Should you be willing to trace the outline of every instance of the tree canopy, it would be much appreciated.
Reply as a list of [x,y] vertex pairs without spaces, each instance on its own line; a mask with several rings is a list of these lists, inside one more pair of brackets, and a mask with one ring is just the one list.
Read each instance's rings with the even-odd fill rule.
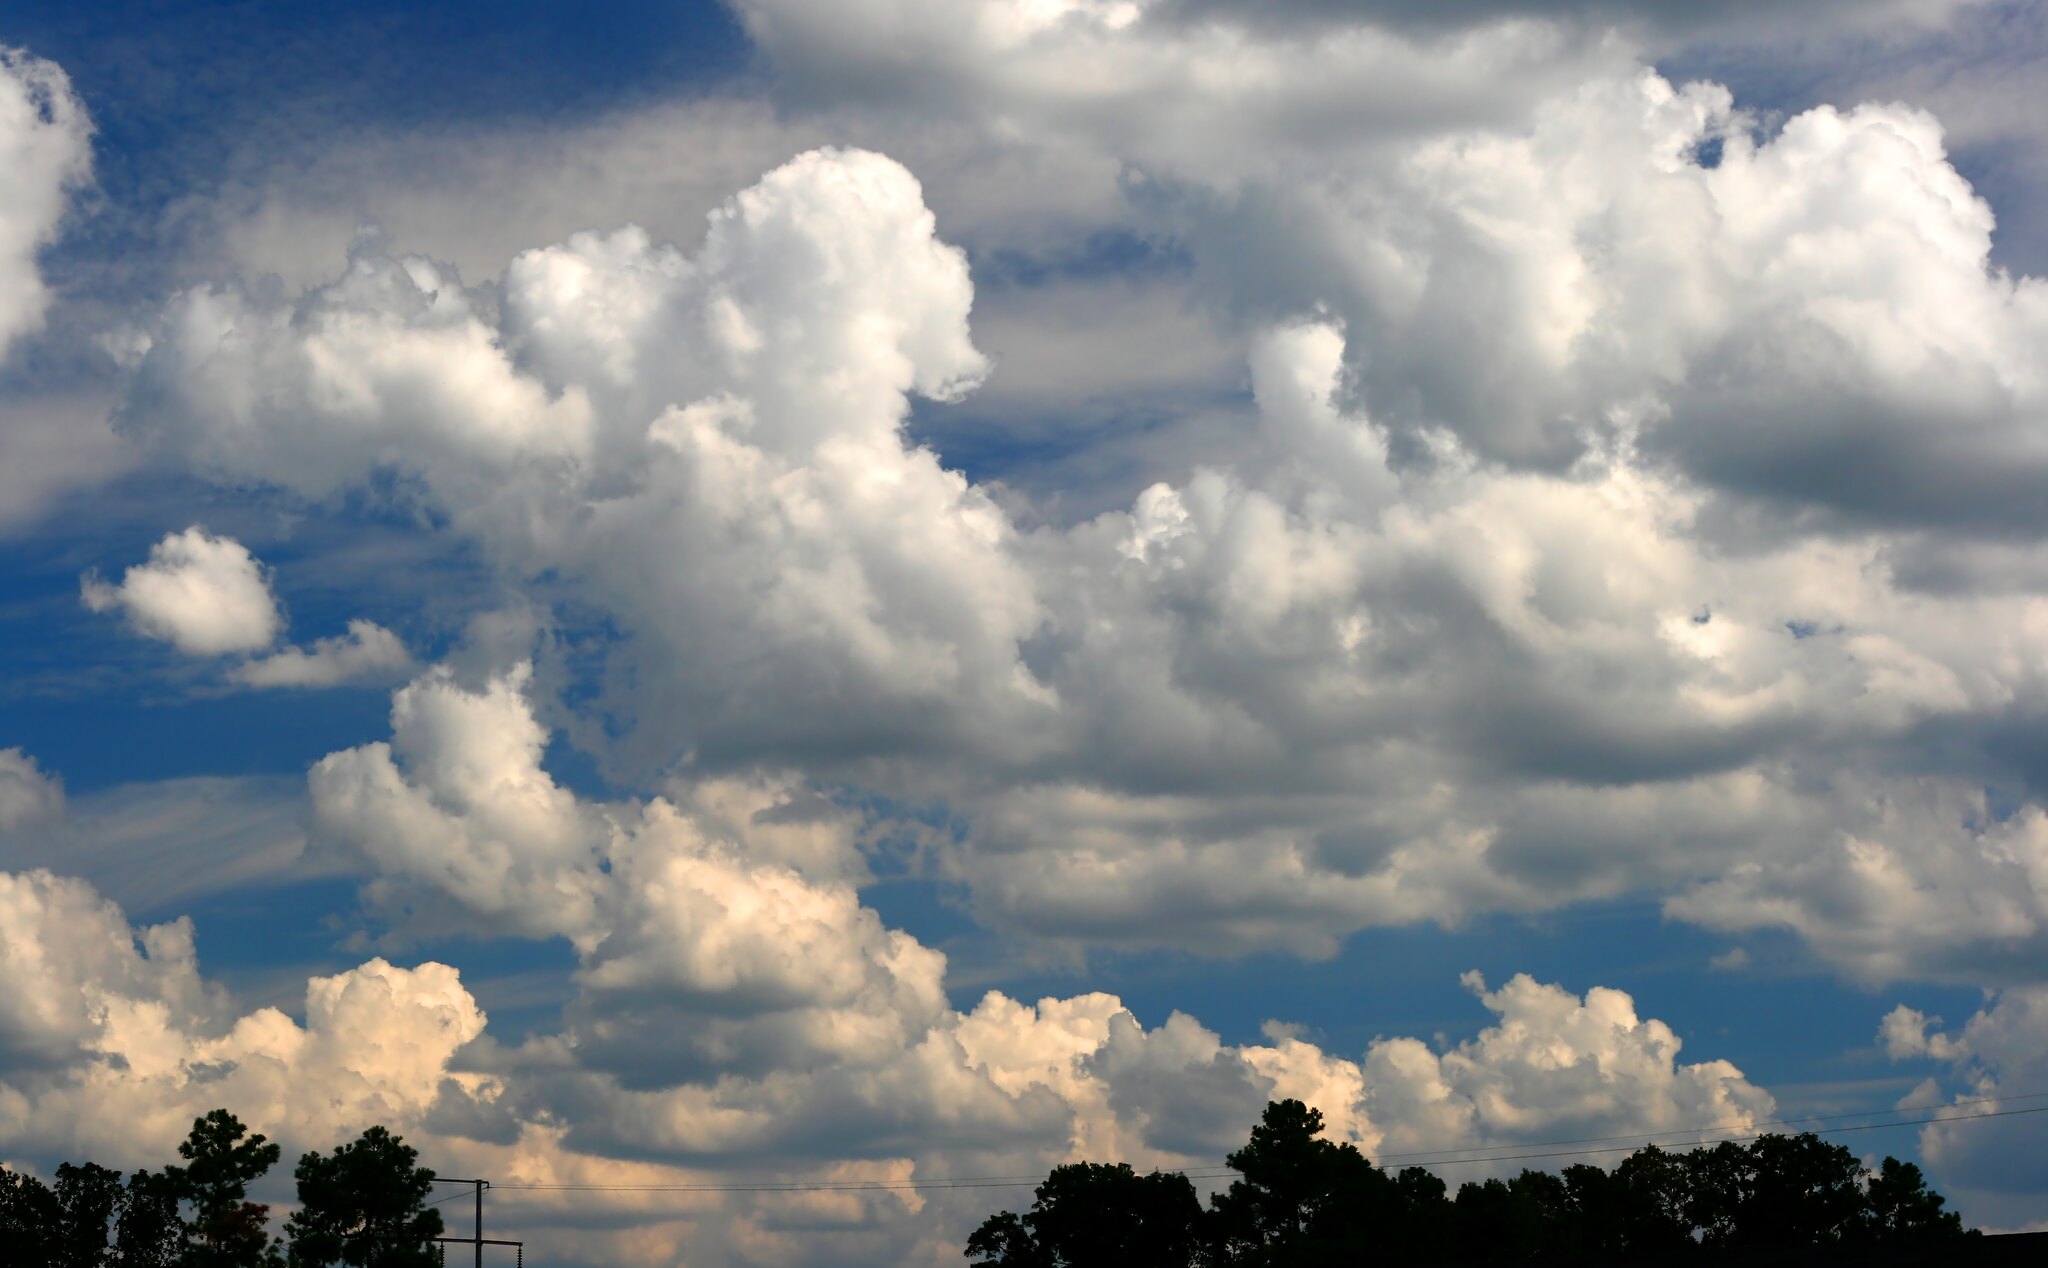
[[433,1240],[443,1229],[441,1213],[423,1206],[435,1179],[433,1171],[417,1167],[417,1152],[381,1126],[372,1126],[355,1142],[339,1146],[330,1157],[311,1151],[301,1157],[295,1173],[301,1206],[286,1222],[291,1238],[290,1262],[294,1267],[341,1264],[385,1268],[426,1268],[433,1263]]
[[280,1147],[221,1108],[197,1119],[177,1151],[182,1162],[154,1171],[139,1169],[128,1176],[93,1163],[59,1165],[52,1185],[24,1172],[0,1167],[0,1245],[7,1268],[268,1268],[288,1262],[296,1267],[346,1264],[363,1268],[424,1268],[433,1263],[433,1240],[443,1230],[440,1214],[424,1206],[434,1173],[416,1166],[417,1152],[379,1125],[327,1155],[307,1152],[296,1169],[299,1207],[286,1222],[289,1242],[271,1236],[268,1204],[249,1201],[249,1191],[280,1159]]
[[1239,1176],[1202,1209],[1187,1178],[1175,1173],[1142,1174],[1123,1164],[1073,1163],[1053,1169],[1027,1212],[998,1212],[983,1223],[965,1247],[968,1259],[997,1268],[1081,1268],[1101,1264],[1213,1268],[1386,1264],[1476,1263],[1623,1256],[1662,1260],[1716,1250],[1923,1243],[1965,1237],[1961,1222],[1913,1165],[1889,1157],[1872,1173],[1847,1149],[1812,1134],[1768,1135],[1676,1153],[1646,1145],[1609,1171],[1589,1163],[1463,1183],[1455,1192],[1428,1170],[1414,1166],[1390,1175],[1350,1145],[1325,1139],[1321,1112],[1294,1099],[1269,1103],[1246,1145],[1225,1160]]

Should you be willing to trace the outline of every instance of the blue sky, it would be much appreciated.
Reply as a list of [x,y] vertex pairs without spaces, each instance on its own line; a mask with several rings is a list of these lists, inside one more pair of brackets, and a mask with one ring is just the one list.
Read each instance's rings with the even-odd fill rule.
[[[15,1003],[0,1009],[1,1160],[148,1163],[220,1096],[295,1149],[389,1120],[448,1172],[601,1184],[1033,1173],[1074,1155],[1172,1167],[1215,1161],[1267,1096],[1304,1095],[1371,1153],[1700,1128],[2048,1090],[2048,562],[2039,507],[2048,305],[2039,13],[2005,3],[1722,4],[1655,19],[1599,2],[1479,5],[1455,22],[1402,3],[1273,5],[1250,17],[1187,0],[735,0],[734,4],[13,7],[0,21],[0,477],[0,944]],[[942,1193],[918,1208],[890,1199],[511,1207],[506,1218],[563,1262],[893,1263],[954,1253],[982,1202]],[[2009,1229],[2040,1220],[2039,1129],[2025,1117],[1844,1137],[1920,1160],[1974,1223]],[[602,1235],[549,1242],[572,1215]]]

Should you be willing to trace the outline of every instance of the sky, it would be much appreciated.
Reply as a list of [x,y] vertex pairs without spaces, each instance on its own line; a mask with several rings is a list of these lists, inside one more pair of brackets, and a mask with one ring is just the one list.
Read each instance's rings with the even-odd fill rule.
[[1271,1098],[1300,1097],[1375,1159],[1433,1162],[1452,1183],[1518,1169],[1514,1153],[1815,1126],[1868,1158],[1910,1157],[1977,1227],[2041,1228],[2048,1210],[2048,750],[2048,14],[2001,0],[1416,3],[1411,0],[760,0],[595,6],[43,4],[0,11],[0,1163],[161,1166],[195,1115],[223,1104],[296,1155],[386,1123],[443,1174],[491,1178],[490,1223],[548,1264],[950,1265],[974,1225],[1064,1160],[1215,1171]]

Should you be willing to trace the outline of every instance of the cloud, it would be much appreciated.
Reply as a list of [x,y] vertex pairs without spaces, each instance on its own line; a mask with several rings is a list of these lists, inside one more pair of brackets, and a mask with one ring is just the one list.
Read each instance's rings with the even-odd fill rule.
[[[0,1122],[30,1152],[93,1151],[116,1158],[174,1137],[198,1106],[224,1102],[294,1146],[319,1144],[374,1120],[396,1125],[443,1157],[512,1182],[682,1181],[715,1164],[812,1177],[853,1165],[925,1178],[1037,1169],[1073,1157],[1112,1157],[1160,1167],[1214,1162],[1268,1096],[1301,1096],[1323,1106],[1335,1132],[1372,1150],[1509,1142],[1567,1130],[1691,1130],[1768,1115],[1771,1100],[1726,1062],[1679,1063],[1676,1036],[1615,990],[1573,994],[1520,976],[1496,992],[1468,980],[1497,1023],[1456,1048],[1384,1038],[1353,1059],[1275,1030],[1271,1044],[1228,1045],[1186,1014],[1149,1031],[1108,994],[1024,1004],[993,992],[963,1014],[944,995],[945,956],[884,925],[845,880],[858,836],[846,815],[789,801],[789,792],[712,781],[643,803],[582,801],[546,775],[524,669],[471,685],[435,669],[394,696],[392,741],[331,755],[310,776],[316,826],[329,846],[355,851],[376,869],[367,896],[398,916],[438,897],[441,933],[463,912],[497,931],[570,940],[580,961],[560,1030],[508,1046],[493,1039],[453,970],[434,963],[403,970],[383,960],[309,981],[303,1023],[270,1008],[240,1013],[198,974],[189,921],[138,930],[85,883],[38,872],[0,878],[0,929],[16,991],[4,1016]],[[863,1206],[880,1259],[962,1238],[981,1204],[948,1199],[938,1211]],[[801,1216],[734,1197],[720,1224],[773,1231],[796,1247],[818,1234]],[[646,1229],[653,1198],[596,1198],[600,1223]]]
[[196,526],[168,535],[151,548],[149,562],[128,568],[117,586],[88,573],[81,584],[85,605],[96,612],[122,611],[138,633],[169,642],[188,655],[207,656],[268,648],[284,624],[262,566],[242,544]]
[[[1935,1030],[1942,1021],[1901,1004],[1883,1018],[1878,1039],[1894,1061],[1933,1062],[1948,1066],[1949,1082],[1956,1088],[1953,1107],[1920,1130],[1920,1149],[1935,1182],[1988,1226],[2018,1227],[2038,1222],[2038,1194],[2048,1175],[2035,1147],[2039,1129],[2026,1117],[2006,1117],[1980,1122],[1961,1121],[1983,1113],[2031,1109],[2048,1076],[2048,990],[2029,984],[1996,993],[1954,1033]],[[1940,1096],[1939,1084],[1930,1078],[1901,1102],[1923,1111]]]
[[380,960],[307,982],[304,1025],[269,1007],[234,1016],[223,993],[199,979],[189,920],[132,931],[117,908],[80,882],[40,872],[0,875],[0,917],[11,989],[0,1022],[0,1040],[10,1061],[0,1073],[0,1123],[14,1148],[37,1153],[82,1150],[119,1166],[168,1151],[196,1115],[226,1103],[256,1127],[300,1145],[340,1138],[376,1121],[402,1127],[419,1121],[440,1092],[452,1053],[483,1029],[484,1019],[452,968],[431,962],[406,970]]
[[[963,739],[938,724],[971,704],[996,717],[1038,705],[1013,649],[1036,617],[1028,582],[1003,547],[1013,530],[987,496],[901,436],[910,393],[954,397],[988,369],[965,329],[971,291],[962,254],[936,240],[916,183],[899,165],[872,154],[819,151],[777,170],[716,215],[701,252],[689,258],[631,228],[521,255],[502,282],[503,331],[486,329],[466,294],[429,264],[358,254],[345,280],[259,317],[246,297],[211,291],[177,299],[140,370],[123,424],[208,472],[280,483],[319,498],[388,466],[513,570],[572,576],[636,631],[631,654],[650,658],[630,713],[720,720],[693,741],[650,729],[645,764],[666,765],[682,742],[719,761],[747,761],[789,743],[848,754],[873,745],[941,750]],[[754,700],[742,713],[719,703],[738,689]],[[844,703],[826,714],[808,706],[823,694]],[[230,324],[240,333],[231,355],[218,342]]]
[[174,911],[205,896],[302,880],[321,874],[325,860],[307,857],[305,789],[302,780],[260,776],[203,776],[119,785],[82,796],[73,801],[64,829],[42,851],[18,848],[12,854],[16,867],[34,863],[80,877],[130,911]]
[[[1782,37],[1787,27],[1817,24],[1875,27],[1906,22],[1938,23],[1979,0],[1879,0],[1874,4],[1851,0],[1822,0],[1790,22],[1784,7],[1765,0],[1716,0],[1679,6],[1629,4],[1624,0],[1490,0],[1448,8],[1419,0],[1286,0],[1261,7],[1258,20],[1283,25],[1293,22],[1311,30],[1321,25],[1348,25],[1362,21],[1439,31],[1514,19],[1579,20],[1591,25],[1615,25],[1636,34],[1671,40],[1705,37],[1740,42]],[[1146,12],[1166,20],[1245,21],[1243,13],[1218,0],[1157,0]]]
[[60,396],[7,400],[7,426],[0,430],[0,534],[18,533],[72,495],[123,473],[132,463],[132,455],[123,449],[108,423],[109,401],[99,396],[74,397]]
[[1439,1057],[1412,1040],[1377,1040],[1365,1061],[1368,1107],[1390,1126],[1384,1141],[1391,1151],[1439,1148],[1445,1139],[1537,1139],[1540,1135],[1679,1132],[1707,1140],[1719,1129],[1739,1132],[1770,1116],[1775,1103],[1726,1060],[1681,1064],[1675,1059],[1682,1045],[1665,1022],[1640,1018],[1628,993],[1596,987],[1581,997],[1521,974],[1491,992],[1474,972],[1464,982],[1500,1021]]
[[[1125,1159],[1144,1166],[1213,1165],[1268,1096],[1301,1096],[1324,1108],[1333,1133],[1377,1153],[1406,1145],[1487,1147],[1564,1131],[1691,1131],[1768,1116],[1771,1099],[1726,1062],[1678,1063],[1679,1044],[1665,1023],[1639,1017],[1629,995],[1597,988],[1583,997],[1519,976],[1495,993],[1469,979],[1496,1023],[1455,1048],[1384,1037],[1356,1060],[1283,1035],[1269,1044],[1229,1045],[1185,1014],[1149,1031],[1109,994],[1021,1003],[993,991],[965,1014],[912,995],[861,996],[792,1055],[754,1068],[734,1059],[648,1062],[631,1078],[609,1064],[646,1000],[690,1001],[696,1012],[638,1040],[673,1057],[678,1034],[706,1044],[694,1028],[785,1012],[795,995],[823,1002],[863,976],[861,940],[808,939],[798,955],[777,954],[764,935],[804,927],[772,907],[766,886],[781,884],[784,904],[807,888],[792,872],[728,865],[689,877],[673,866],[706,851],[671,848],[668,887],[635,884],[636,900],[662,913],[652,923],[728,944],[715,965],[699,962],[685,945],[644,967],[669,975],[652,997],[600,970],[583,972],[567,1030],[504,1049],[453,969],[431,961],[406,969],[382,959],[308,979],[300,1021],[272,1007],[243,1012],[199,974],[189,920],[138,929],[86,883],[40,871],[0,875],[0,952],[12,989],[0,1007],[0,1123],[19,1158],[90,1156],[124,1166],[155,1159],[203,1109],[224,1103],[290,1148],[325,1147],[375,1121],[394,1127],[446,1169],[489,1173],[503,1184],[701,1184],[714,1166],[799,1179],[921,1179],[1028,1172],[1076,1157]],[[760,1233],[804,1254],[845,1229],[807,1217],[808,1198],[642,1193],[577,1193],[585,1241],[563,1249],[565,1262],[614,1262],[672,1219],[681,1244],[715,1255],[726,1236]],[[915,1246],[953,1249],[984,1212],[985,1196],[818,1195],[817,1203],[850,1203],[870,1260],[895,1261]],[[567,1195],[524,1193],[503,1226],[545,1241]],[[686,894],[716,894],[730,914],[706,924]],[[619,930],[647,930],[648,912],[631,903],[618,908]],[[729,940],[741,919],[764,941]],[[916,944],[894,933],[899,969]],[[874,916],[827,917],[856,932]]]
[[13,832],[37,826],[56,819],[64,812],[65,800],[61,781],[42,772],[34,758],[17,747],[0,749],[0,831]]
[[55,237],[73,192],[86,180],[90,169],[91,124],[65,73],[57,66],[19,49],[0,46],[0,169],[8,173],[7,189],[0,196],[0,309],[0,358],[23,336],[40,329],[50,296],[37,268],[37,253]]
[[290,648],[240,664],[229,674],[235,681],[256,688],[328,687],[348,683],[377,683],[405,677],[415,665],[398,636],[367,619],[350,620],[347,635],[317,640],[310,651]]
[[[528,672],[523,668],[470,692],[439,671],[398,692],[393,704],[393,741],[334,754],[315,766],[310,780],[316,828],[330,840],[368,858],[377,870],[372,899],[402,910],[410,893],[442,898],[495,931],[567,938],[578,950],[583,1001],[568,1012],[584,1062],[619,1071],[631,1082],[676,1075],[692,1063],[722,1069],[782,1068],[863,1052],[896,1053],[944,1009],[942,957],[883,925],[842,879],[851,834],[830,831],[830,813],[812,812],[824,834],[787,832],[767,812],[780,808],[733,788],[707,787],[690,800],[712,812],[702,819],[664,798],[639,807],[587,805],[557,785],[538,764],[545,738],[520,693]],[[759,805],[736,839],[718,829],[743,826],[716,813],[742,797]],[[762,848],[750,848],[748,828],[764,819]]]
[[[1699,376],[1694,362],[1727,334],[1775,319],[1835,322],[1845,360],[1817,359],[1872,392],[1913,359],[1882,348],[1939,346],[2013,366],[2031,286],[1984,273],[1982,207],[1946,165],[1922,116],[1871,108],[1805,115],[1767,144],[1734,133],[1727,94],[1633,71],[1538,106],[1528,126],[1417,143],[1393,169],[1403,198],[1437,206],[1413,249],[1444,278],[1485,288],[1516,278],[1474,339],[1517,339],[1519,349],[1470,350],[1499,372],[1500,408],[1473,397],[1470,426],[1374,407],[1373,375],[1464,342],[1433,336],[1414,304],[1341,322],[1338,312],[1262,326],[1248,341],[1253,411],[1225,468],[1198,468],[1089,520],[1030,528],[903,431],[913,395],[956,397],[988,371],[966,324],[973,290],[914,182],[899,165],[871,153],[819,151],[783,166],[717,212],[694,254],[632,229],[588,234],[516,258],[495,294],[495,309],[437,266],[359,246],[342,279],[292,300],[189,292],[171,302],[123,406],[124,428],[231,482],[273,482],[281,497],[370,490],[419,504],[511,578],[549,578],[527,597],[601,615],[599,668],[578,696],[587,741],[622,785],[658,786],[669,777],[841,781],[912,802],[942,799],[972,827],[928,856],[987,924],[1073,944],[1161,945],[1225,954],[1275,946],[1328,955],[1354,929],[1659,893],[1673,914],[1719,928],[1791,927],[1845,973],[1871,980],[1919,973],[2020,975],[2043,934],[2029,815],[1987,828],[1980,780],[1946,756],[1957,743],[1984,751],[1983,763],[2027,777],[2000,739],[2048,707],[2048,686],[2025,647],[2043,616],[2031,590],[2008,585],[1939,599],[1892,576],[1900,542],[1922,545],[1963,523],[1852,528],[1830,486],[1808,490],[1831,533],[1728,543],[1731,497],[1662,440],[1727,376]],[[493,824],[455,776],[372,748],[332,758],[321,776],[340,837],[385,841],[379,867],[412,881],[444,870],[464,919],[597,937],[595,884],[584,861],[605,847],[586,810],[537,776],[530,720],[483,723],[530,755],[491,762],[520,790],[518,823]],[[1625,192],[1640,211],[1588,272],[1587,219]],[[1892,241],[1932,290],[1900,292],[1857,243]],[[467,718],[480,704],[424,679],[400,706]],[[1515,414],[1552,389],[1601,395],[1599,408]],[[2019,469],[2002,423],[1979,436],[1983,468]],[[1918,193],[1820,198],[1822,188],[1898,183]],[[1725,132],[1718,166],[1687,158],[1702,137]],[[1560,470],[1536,452],[1559,438],[1578,457]],[[1475,290],[1414,293],[1468,312]],[[1782,196],[1766,204],[1751,187],[1766,167]],[[1493,392],[1459,367],[1446,390]],[[1739,377],[1784,387],[1783,365]]]
[[393,695],[394,740],[328,755],[308,775],[316,833],[359,851],[390,886],[416,880],[488,919],[495,932],[565,937],[587,948],[598,940],[598,847],[606,825],[539,768],[545,734],[520,696],[527,669],[489,683],[480,694],[463,690],[445,671],[433,672]]

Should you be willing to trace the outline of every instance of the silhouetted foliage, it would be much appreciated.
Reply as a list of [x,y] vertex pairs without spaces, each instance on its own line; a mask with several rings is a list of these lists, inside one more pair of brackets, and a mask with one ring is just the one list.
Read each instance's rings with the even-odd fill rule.
[[433,1239],[444,1230],[441,1213],[423,1206],[435,1180],[433,1171],[417,1167],[417,1152],[382,1126],[372,1126],[354,1142],[339,1146],[329,1158],[312,1151],[302,1155],[295,1172],[300,1207],[286,1222],[291,1238],[290,1263],[295,1266],[353,1265],[363,1268],[426,1268],[436,1262]]
[[1812,1134],[1761,1136],[1746,1144],[1724,1142],[1679,1154],[1647,1145],[1609,1171],[1589,1163],[1463,1183],[1452,1197],[1442,1179],[1417,1166],[1389,1176],[1348,1144],[1325,1140],[1321,1113],[1296,1100],[1269,1103],[1246,1146],[1226,1159],[1240,1176],[1202,1212],[1187,1181],[1175,1173],[1140,1175],[1125,1165],[1074,1164],[1053,1169],[1028,1213],[1001,1212],[984,1222],[967,1244],[967,1258],[1002,1268],[1064,1268],[1100,1264],[1215,1268],[1513,1262],[1602,1258],[1659,1262],[1709,1251],[1924,1243],[1963,1238],[1962,1223],[1913,1165],[1889,1158],[1872,1174],[1847,1149]]
[[969,1242],[968,1254],[1000,1268],[1169,1268],[1190,1263],[1197,1252],[1203,1210],[1188,1179],[1176,1174],[1138,1174],[1130,1166],[1081,1163],[1054,1168],[1036,1190],[1033,1208],[1022,1216],[1007,1212],[985,1223]]
[[247,1201],[247,1187],[278,1161],[281,1149],[260,1133],[250,1137],[240,1120],[223,1108],[195,1120],[190,1134],[177,1148],[186,1166],[167,1169],[175,1177],[181,1199],[191,1204],[194,1213],[185,1221],[185,1245],[177,1262],[187,1268],[251,1268],[281,1262],[267,1229],[268,1205]]
[[59,1237],[55,1262],[59,1268],[97,1268],[114,1262],[108,1247],[108,1234],[125,1198],[120,1173],[90,1162],[78,1166],[67,1162],[57,1166],[54,1190],[60,1213]]
[[0,1169],[0,1244],[12,1248],[14,1253],[38,1263],[53,1263],[61,1225],[61,1212],[54,1193],[39,1178],[17,1171]]
[[115,1230],[116,1261],[124,1268],[170,1268],[178,1263],[185,1244],[185,1232],[179,1209],[180,1186],[178,1177],[169,1170],[154,1173],[140,1168],[129,1176]]
[[[268,1206],[248,1200],[248,1188],[277,1162],[281,1149],[222,1108],[197,1119],[178,1152],[183,1162],[158,1171],[136,1170],[123,1185],[121,1173],[91,1163],[58,1165],[53,1185],[24,1173],[0,1167],[0,1268],[284,1268],[286,1246],[268,1233]],[[434,1173],[417,1166],[417,1152],[379,1125],[325,1157],[314,1151],[302,1156],[297,1171],[300,1207],[285,1224],[292,1236],[290,1263],[296,1266],[347,1264],[359,1268],[425,1268],[437,1262],[432,1241],[443,1229],[440,1213],[424,1207]],[[1195,1216],[1199,1208],[1185,1180],[1176,1177]]]
[[1369,1207],[1387,1205],[1380,1190],[1386,1179],[1352,1146],[1321,1139],[1322,1114],[1296,1099],[1269,1103],[1246,1146],[1225,1160],[1242,1177],[1213,1199],[1210,1217],[1217,1261],[1233,1265],[1310,1265],[1353,1261],[1365,1250],[1378,1223]]
[[0,1170],[0,1247],[8,1248],[11,1262],[31,1263],[56,1268],[98,1268],[115,1262],[108,1248],[108,1231],[122,1200],[120,1174],[88,1162],[82,1166],[65,1163],[58,1166],[54,1187],[23,1173]]
[[1611,1174],[1614,1200],[1609,1250],[1640,1255],[1674,1255],[1693,1246],[1693,1226],[1689,1212],[1690,1176],[1685,1155],[1674,1154],[1650,1144],[1623,1160]]
[[1863,1240],[1909,1244],[1945,1241],[1963,1235],[1960,1216],[1944,1209],[1946,1198],[1928,1188],[1918,1166],[1887,1157],[1868,1184],[1866,1209],[1861,1230]]

